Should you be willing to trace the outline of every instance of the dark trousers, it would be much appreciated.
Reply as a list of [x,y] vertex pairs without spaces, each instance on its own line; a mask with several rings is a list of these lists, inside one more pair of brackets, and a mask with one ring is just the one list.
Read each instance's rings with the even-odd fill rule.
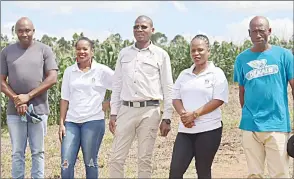
[[194,156],[195,158],[195,165],[198,177],[198,179],[207,178],[211,178],[211,168],[213,160],[218,149],[221,141],[222,133],[222,127],[219,128],[211,131],[209,131],[195,134],[179,133],[177,135],[174,146],[173,151],[171,162],[169,178],[183,178],[183,176],[190,164]]

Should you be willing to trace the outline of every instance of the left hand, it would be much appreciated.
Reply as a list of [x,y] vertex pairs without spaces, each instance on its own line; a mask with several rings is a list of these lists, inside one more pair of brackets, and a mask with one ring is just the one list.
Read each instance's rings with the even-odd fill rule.
[[14,99],[14,102],[15,106],[19,106],[20,105],[25,104],[30,100],[30,96],[27,94],[21,94],[17,95]]
[[163,137],[167,136],[167,135],[171,129],[170,124],[168,124],[164,121],[161,121],[160,128],[161,136],[165,136]]
[[110,108],[110,102],[108,101],[104,101],[102,104],[102,110],[105,112],[109,110]]
[[16,109],[18,114],[22,116],[23,115],[25,115],[25,111],[26,112],[28,107],[27,104],[23,104],[16,107]]
[[193,112],[186,112],[181,115],[181,120],[185,126],[193,122],[195,119]]

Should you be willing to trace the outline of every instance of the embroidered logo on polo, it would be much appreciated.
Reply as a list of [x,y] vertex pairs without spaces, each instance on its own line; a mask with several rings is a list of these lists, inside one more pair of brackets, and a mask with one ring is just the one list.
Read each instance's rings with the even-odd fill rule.
[[270,75],[275,74],[279,72],[279,70],[277,65],[267,65],[267,61],[266,59],[263,59],[259,60],[254,60],[247,63],[249,66],[253,68],[252,70],[248,72],[245,76],[247,80],[252,80],[252,79],[261,77]]

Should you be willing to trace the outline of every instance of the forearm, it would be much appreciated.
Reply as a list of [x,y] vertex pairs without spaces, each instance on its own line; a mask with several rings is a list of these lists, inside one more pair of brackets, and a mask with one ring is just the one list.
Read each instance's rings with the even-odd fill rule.
[[60,125],[63,125],[66,118],[66,114],[68,109],[68,106],[69,102],[65,100],[61,99],[60,104]]
[[2,79],[1,84],[1,92],[2,92],[11,99],[13,100],[14,97],[18,95],[11,89],[11,88],[4,79],[3,81]]
[[195,111],[200,116],[207,114],[213,111],[222,105],[224,102],[220,100],[214,99],[212,100],[206,104]]
[[244,102],[244,93],[239,93],[239,100],[241,107],[242,108],[243,108]]
[[180,99],[174,99],[173,101],[173,105],[178,114],[181,115],[183,111],[185,111],[184,107],[183,106],[182,100]]
[[31,99],[43,93],[53,86],[57,81],[57,75],[51,75],[47,77],[40,85],[41,86],[39,86],[28,93],[29,97],[30,95],[30,99]]

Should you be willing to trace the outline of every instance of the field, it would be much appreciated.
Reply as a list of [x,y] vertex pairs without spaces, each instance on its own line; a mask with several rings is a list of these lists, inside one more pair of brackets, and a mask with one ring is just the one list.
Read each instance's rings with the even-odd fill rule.
[[[229,104],[222,107],[224,127],[223,135],[221,144],[214,161],[212,169],[212,174],[213,178],[246,178],[247,172],[247,166],[245,156],[241,144],[241,134],[238,128],[240,112],[240,107],[238,100],[237,86],[230,86]],[[175,113],[172,121],[172,129],[167,137],[158,137],[155,145],[155,149],[153,157],[153,178],[167,178],[168,176],[173,144],[176,136],[179,118]],[[57,134],[58,130],[58,125],[48,126],[48,134],[45,141],[45,157],[46,163],[45,172],[46,178],[60,178],[60,145]],[[3,129],[1,139],[1,178],[6,178],[11,177],[11,148],[9,135],[5,129]],[[99,178],[108,178],[108,162],[112,139],[112,135],[106,126],[106,133],[99,154]],[[136,140],[133,144],[126,162],[125,171],[125,177],[132,178],[137,178],[137,167],[136,163],[137,159],[137,144]],[[85,178],[85,172],[83,162],[82,154],[80,151],[75,168],[75,178]],[[27,148],[26,157],[26,177],[30,178],[30,173],[31,161],[29,148]],[[196,173],[193,160],[184,177],[187,178],[196,178]],[[290,163],[290,173],[293,177],[293,161],[291,158]],[[293,109],[292,97],[289,94],[290,108]]]

